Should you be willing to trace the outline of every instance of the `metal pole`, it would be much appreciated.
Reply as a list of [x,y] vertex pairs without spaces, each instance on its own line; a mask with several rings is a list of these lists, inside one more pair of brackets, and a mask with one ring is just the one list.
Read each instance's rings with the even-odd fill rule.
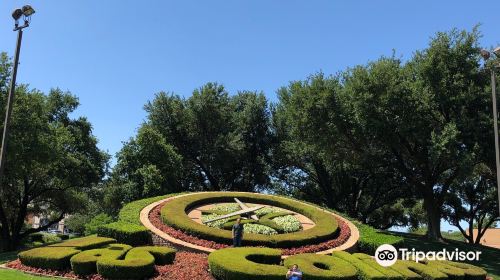
[[495,69],[496,68],[492,67],[491,72],[491,78],[492,94],[493,112],[495,144],[496,166],[497,184],[497,185],[499,204],[499,214],[500,212],[500,164],[499,143],[499,139],[498,128],[497,117],[498,117],[497,113],[496,90],[496,80]]
[[1,150],[0,151],[0,184],[2,184],[3,176],[5,167],[6,151],[8,139],[9,128],[9,124],[13,106],[14,102],[15,87],[16,83],[17,71],[21,46],[23,30],[19,28],[17,39],[16,50],[14,58],[14,62],[10,87],[7,101],[5,117],[3,129]]

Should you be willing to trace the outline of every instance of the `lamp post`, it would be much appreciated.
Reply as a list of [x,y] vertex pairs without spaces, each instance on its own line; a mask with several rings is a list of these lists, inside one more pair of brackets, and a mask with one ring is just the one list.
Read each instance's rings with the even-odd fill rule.
[[[500,212],[500,162],[499,147],[498,124],[497,118],[498,118],[497,112],[496,91],[496,75],[495,70],[500,67],[500,65],[494,62],[490,70],[491,74],[492,101],[493,111],[494,130],[495,148],[496,167],[497,185],[498,194],[499,214]],[[491,54],[489,50],[481,50],[481,55],[486,62],[490,58]],[[500,47],[496,47],[493,51],[493,54],[498,58],[500,58]]]
[[[24,5],[21,9],[17,9],[11,14],[15,22],[13,31],[17,31],[18,32],[16,48],[12,73],[6,107],[6,110],[4,123],[2,136],[2,140],[0,152],[0,185],[2,182],[5,166],[6,150],[7,146],[9,130],[9,125],[14,99],[15,88],[17,73],[23,30],[25,28],[29,26],[31,18],[31,15],[35,13],[35,10],[29,5]],[[24,24],[19,26],[19,19],[23,17]]]

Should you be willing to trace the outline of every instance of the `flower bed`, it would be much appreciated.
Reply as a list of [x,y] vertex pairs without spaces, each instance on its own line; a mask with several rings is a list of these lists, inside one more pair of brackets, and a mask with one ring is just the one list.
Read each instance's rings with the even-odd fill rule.
[[[229,245],[203,239],[193,236],[171,227],[163,223],[161,217],[161,210],[164,205],[170,202],[165,202],[153,208],[149,215],[149,219],[155,227],[175,238],[196,245],[212,249],[220,249],[230,247]],[[304,253],[312,253],[330,249],[338,246],[346,242],[350,236],[350,230],[348,226],[344,221],[337,219],[339,229],[339,234],[336,238],[316,244],[306,245],[298,247],[288,248],[282,251],[284,255],[292,255]]]
[[[153,279],[159,280],[162,279],[179,279],[214,280],[208,271],[208,266],[207,255],[203,254],[187,252],[180,252],[176,254],[174,264],[155,266],[156,271]],[[22,271],[39,275],[63,277],[73,279],[98,280],[105,280],[102,276],[95,274],[84,276],[78,276],[70,270],[56,270],[40,269],[24,265],[18,260],[16,260],[6,264],[7,267]]]
[[330,240],[338,236],[338,225],[336,219],[332,218],[331,213],[326,212],[306,203],[296,201],[292,199],[270,195],[254,193],[234,192],[202,192],[174,198],[162,208],[161,215],[163,222],[174,228],[202,239],[211,240],[219,243],[230,244],[232,243],[231,231],[214,228],[211,228],[193,221],[186,213],[197,206],[216,203],[226,203],[232,201],[236,197],[245,203],[256,204],[262,204],[286,209],[303,215],[310,219],[314,222],[315,226],[307,230],[290,233],[279,234],[267,236],[262,234],[255,234],[249,233],[245,235],[245,241],[247,245],[262,246],[282,248],[290,248],[298,245],[301,246],[318,243]]

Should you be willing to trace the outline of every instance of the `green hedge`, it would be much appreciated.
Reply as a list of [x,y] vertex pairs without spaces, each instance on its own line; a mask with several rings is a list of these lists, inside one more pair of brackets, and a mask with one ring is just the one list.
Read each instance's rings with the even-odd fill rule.
[[392,245],[397,248],[399,248],[403,246],[404,239],[400,236],[392,235],[386,232],[380,231],[374,228],[364,224],[357,222],[353,222],[358,229],[360,233],[360,237],[358,241],[358,249],[359,251],[370,255],[374,255],[376,250],[380,245],[384,244],[388,244]]
[[111,279],[142,279],[147,277],[151,277],[154,273],[154,264],[162,265],[172,263],[175,257],[175,250],[167,247],[161,247],[147,246],[145,247],[137,247],[132,249],[128,252],[123,260],[101,259],[97,262],[97,270],[103,277]]
[[264,195],[251,193],[216,192],[214,193],[200,193],[177,198],[166,204],[161,211],[162,218],[165,223],[173,227],[195,236],[221,243],[230,244],[232,241],[231,232],[226,230],[213,228],[192,221],[186,214],[187,210],[200,205],[211,203],[219,203],[230,202],[235,196],[246,203],[260,203],[288,209],[297,212],[306,216],[315,222],[316,226],[310,229],[302,231],[271,236],[256,234],[246,233],[242,242],[246,245],[260,245],[270,247],[276,247],[285,248],[317,243],[336,237],[338,234],[338,225],[336,221],[329,213],[319,210],[315,207],[308,204],[301,203],[291,199],[268,195]]
[[21,252],[18,256],[22,264],[33,267],[45,269],[62,270],[70,267],[70,258],[75,255],[81,252],[81,251],[72,247],[63,247],[59,248],[55,247],[41,247]]
[[281,258],[281,251],[277,249],[263,248],[228,248],[226,249],[218,250],[211,253],[208,258],[209,266],[212,274],[215,278],[223,280],[239,280],[243,279],[248,280],[283,280],[287,270],[284,266],[280,266]]
[[96,265],[97,262],[104,259],[110,259],[114,260],[122,258],[132,247],[128,245],[124,244],[112,244],[107,247],[99,249],[94,249],[81,252],[71,257],[70,261],[71,267],[75,274],[80,275],[86,275],[93,274],[97,272]]
[[487,272],[483,269],[479,267],[469,264],[465,263],[461,263],[449,261],[444,261],[443,263],[450,266],[461,269],[464,272],[465,276],[464,278],[467,280],[482,280],[486,278]]
[[485,280],[486,273],[483,269],[469,264],[444,261],[439,261],[424,263],[417,263],[413,261],[403,261],[399,260],[393,265],[389,267],[383,267],[374,261],[373,257],[361,253],[351,254],[343,251],[331,253],[333,255],[302,254],[291,256],[285,259],[284,266],[280,266],[279,250],[267,248],[243,248],[222,249],[211,253],[208,258],[209,264],[212,274],[216,279],[223,280],[249,279],[254,280],[273,280],[284,279],[288,268],[297,263],[303,274],[304,280],[324,280],[328,279],[337,280],[417,280]]
[[313,280],[356,280],[357,270],[347,262],[339,258],[325,255],[311,254],[302,254],[291,256],[285,259],[284,264],[285,267],[290,268],[296,263],[304,275],[304,279]]
[[166,195],[153,197],[134,201],[127,204],[123,206],[119,213],[118,217],[118,221],[132,223],[141,226],[143,225],[140,221],[140,214],[141,210],[150,204],[166,198],[183,194],[184,193],[175,193]]
[[104,246],[109,244],[116,243],[116,239],[104,237],[100,237],[94,235],[80,238],[71,239],[60,243],[49,245],[49,247],[72,247],[81,250],[86,250],[103,247]]
[[126,222],[115,222],[99,227],[97,232],[99,236],[105,237],[109,237],[117,240],[118,242],[134,246],[145,245],[151,243],[151,236],[149,230],[142,226],[137,225]]

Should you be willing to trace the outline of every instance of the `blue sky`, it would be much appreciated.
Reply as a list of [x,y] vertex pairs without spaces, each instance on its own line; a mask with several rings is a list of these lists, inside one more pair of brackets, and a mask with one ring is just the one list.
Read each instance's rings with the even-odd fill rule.
[[[101,148],[114,155],[136,130],[145,117],[143,105],[159,91],[168,91],[188,97],[194,89],[209,81],[216,81],[224,84],[231,93],[241,90],[263,91],[271,102],[276,100],[275,91],[292,80],[303,79],[318,70],[330,75],[348,67],[374,60],[383,55],[391,55],[394,48],[397,55],[407,59],[416,50],[425,48],[430,38],[438,31],[447,31],[455,27],[469,30],[480,22],[483,46],[493,46],[500,43],[500,1],[482,1],[482,7],[471,1],[283,1],[258,0],[248,1],[132,1],[122,0],[90,1],[33,0],[29,2],[38,12],[32,17],[32,24],[24,34],[18,81],[46,91],[55,86],[79,96],[81,105],[75,115],[85,115],[92,123]],[[13,9],[28,2],[14,0],[1,0],[0,5],[0,50],[13,55],[16,35],[11,29],[13,22],[10,16]]]

